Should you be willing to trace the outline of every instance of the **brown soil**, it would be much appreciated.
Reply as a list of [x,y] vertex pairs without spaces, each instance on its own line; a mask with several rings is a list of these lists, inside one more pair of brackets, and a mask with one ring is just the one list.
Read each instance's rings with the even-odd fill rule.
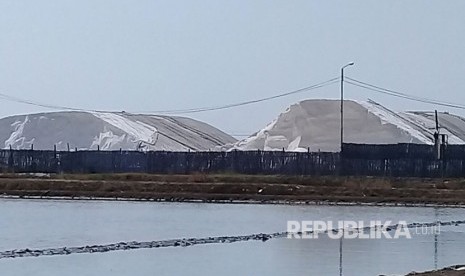
[[465,205],[465,179],[430,179],[408,178],[352,177],[308,177],[228,175],[207,175],[203,174],[183,175],[118,174],[62,175],[54,175],[40,178],[26,175],[10,174],[2,174],[0,178],[0,194],[23,196],[55,196],[78,197],[108,197],[146,199],[178,201],[199,200],[207,201],[250,200],[261,202],[283,201],[296,202],[330,201],[337,202],[385,203],[438,204]]

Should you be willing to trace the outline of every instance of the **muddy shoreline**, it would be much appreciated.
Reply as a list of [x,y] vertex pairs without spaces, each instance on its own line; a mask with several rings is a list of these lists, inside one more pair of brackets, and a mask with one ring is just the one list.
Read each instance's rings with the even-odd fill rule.
[[465,179],[430,179],[408,178],[352,177],[316,177],[260,176],[234,175],[157,175],[135,174],[81,175],[34,175],[6,174],[0,176],[0,196],[10,198],[90,199],[111,200],[128,200],[182,202],[248,203],[279,204],[311,204],[405,206],[436,206],[459,207],[465,206]]

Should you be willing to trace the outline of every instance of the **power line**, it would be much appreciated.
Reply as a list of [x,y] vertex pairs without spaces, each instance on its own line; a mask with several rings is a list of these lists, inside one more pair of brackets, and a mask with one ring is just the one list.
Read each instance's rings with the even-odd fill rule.
[[[252,100],[229,104],[217,106],[209,107],[199,107],[186,109],[168,110],[147,111],[139,112],[129,112],[132,113],[140,113],[163,114],[169,115],[172,114],[185,114],[219,110],[232,108],[267,101],[292,95],[320,88],[334,84],[338,82],[339,76],[320,83],[292,91],[268,97]],[[20,98],[1,93],[0,94],[0,98],[9,101],[30,105],[49,109],[62,110],[76,111],[91,112],[114,113],[122,113],[119,111],[114,111],[96,110],[64,106],[42,103],[30,100]]]
[[210,107],[203,107],[186,109],[172,110],[164,110],[150,111],[145,113],[169,114],[180,114],[197,113],[202,112],[219,110],[242,106],[266,101],[288,96],[320,88],[337,83],[340,77],[336,77],[326,81],[313,85],[296,90],[276,95],[268,97],[252,100],[236,103],[218,106]]
[[442,106],[460,109],[465,109],[465,106],[448,102],[441,101],[439,100],[421,97],[416,96],[396,91],[384,88],[377,86],[351,78],[345,76],[345,82],[352,85],[369,90],[379,93],[397,97],[406,99],[414,101],[421,102],[429,104]]
[[62,106],[47,104],[37,102],[16,97],[1,93],[0,94],[0,98],[4,99],[5,100],[34,106],[47,108],[50,109],[66,110],[77,111],[95,111],[96,113],[96,110],[87,110],[78,108]]
[[[200,107],[184,109],[148,111],[140,112],[139,113],[163,114],[167,115],[184,114],[206,112],[233,108],[271,100],[284,97],[309,91],[331,85],[337,83],[340,77],[336,77],[320,83],[292,91],[268,97],[252,100],[229,104],[209,107]],[[354,79],[346,76],[344,82],[349,84],[355,86],[375,92],[413,101],[459,109],[465,109],[465,105],[456,104],[429,98],[421,97],[385,88]],[[122,113],[119,111],[96,110],[42,103],[9,95],[0,92],[0,99],[50,109],[75,111],[113,113]]]

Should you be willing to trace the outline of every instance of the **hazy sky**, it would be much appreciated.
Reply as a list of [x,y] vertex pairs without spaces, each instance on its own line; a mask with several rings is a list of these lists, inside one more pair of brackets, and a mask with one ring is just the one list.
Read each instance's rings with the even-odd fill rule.
[[[235,0],[134,1],[108,0],[44,0],[38,1],[0,0],[0,93],[51,104],[103,110],[148,111],[221,105],[270,96],[314,84],[338,76],[341,66],[351,61],[357,63],[346,70],[348,76],[380,86],[419,96],[436,98],[465,105],[465,0],[432,1],[420,0],[385,1]],[[229,133],[238,134],[249,134],[263,127],[293,102],[309,98],[339,98],[339,86],[335,84],[322,89],[258,104],[233,109],[188,115],[212,124]],[[432,106],[377,94],[358,88],[346,85],[346,98],[363,99],[371,98],[394,110],[439,109],[465,115],[465,111]],[[0,116],[43,111],[47,109],[0,100]]]

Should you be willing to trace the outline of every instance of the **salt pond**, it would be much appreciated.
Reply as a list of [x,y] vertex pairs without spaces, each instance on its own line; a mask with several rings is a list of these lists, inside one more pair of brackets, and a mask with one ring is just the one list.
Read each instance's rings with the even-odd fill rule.
[[[382,220],[422,222],[461,220],[465,219],[465,209],[455,208],[428,208],[349,206],[328,206],[174,203],[91,201],[35,200],[0,199],[0,226],[2,237],[0,251],[27,248],[34,249],[93,245],[120,242],[161,240],[183,238],[242,235],[286,231],[287,220],[322,220],[326,221],[349,220],[359,221]],[[226,244],[213,244],[184,247],[159,248],[76,255],[33,257],[0,260],[0,271],[6,275],[229,275],[339,275],[340,263],[340,241],[322,237],[316,240],[305,240],[273,239],[266,242],[254,241]],[[344,275],[404,274],[413,270],[424,270],[465,262],[465,226],[443,227],[439,235],[414,235],[412,239],[344,240],[342,250],[342,269]]]

